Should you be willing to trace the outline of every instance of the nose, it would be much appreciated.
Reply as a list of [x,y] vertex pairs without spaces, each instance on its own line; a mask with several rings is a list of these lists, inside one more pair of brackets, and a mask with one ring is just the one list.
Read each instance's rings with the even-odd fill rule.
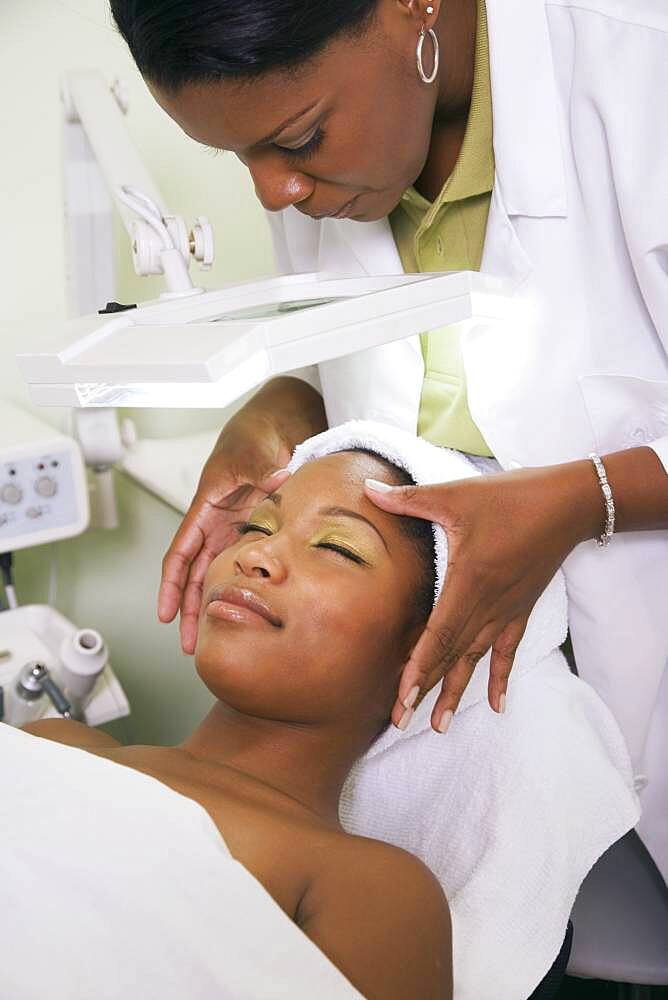
[[276,212],[305,200],[313,193],[315,186],[313,179],[289,166],[276,154],[263,153],[246,162],[252,178],[258,199],[267,211]]
[[268,579],[273,583],[279,583],[287,578],[287,567],[284,561],[275,550],[270,536],[260,539],[255,539],[242,546],[237,553],[234,563],[235,572],[239,575],[249,578],[263,578]]

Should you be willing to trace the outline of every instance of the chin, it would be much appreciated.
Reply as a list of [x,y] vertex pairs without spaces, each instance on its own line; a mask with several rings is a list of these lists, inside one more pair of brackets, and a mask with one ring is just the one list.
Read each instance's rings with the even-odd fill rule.
[[410,183],[398,190],[393,190],[381,195],[370,204],[365,206],[362,199],[359,208],[349,217],[351,221],[367,223],[375,222],[384,219],[397,207],[406,188],[410,187]]
[[232,628],[224,638],[218,636],[214,638],[200,632],[194,658],[197,673],[201,681],[213,696],[241,713],[268,718],[276,712],[289,718],[298,693],[299,680],[296,675],[289,679],[280,668],[281,659],[276,650],[244,636],[235,637]]

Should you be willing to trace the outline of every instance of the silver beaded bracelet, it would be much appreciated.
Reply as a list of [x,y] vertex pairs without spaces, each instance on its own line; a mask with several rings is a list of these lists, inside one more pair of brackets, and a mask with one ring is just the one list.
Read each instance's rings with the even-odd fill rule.
[[603,547],[607,546],[614,533],[615,525],[615,506],[611,488],[608,481],[604,465],[600,457],[592,452],[589,456],[593,463],[599,480],[605,503],[606,515],[606,522],[602,535],[596,540],[598,546]]

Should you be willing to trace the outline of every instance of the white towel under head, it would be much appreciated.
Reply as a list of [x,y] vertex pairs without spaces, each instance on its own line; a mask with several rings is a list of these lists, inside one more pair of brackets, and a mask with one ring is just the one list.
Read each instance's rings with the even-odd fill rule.
[[[575,896],[588,870],[608,847],[636,824],[639,812],[628,755],[618,727],[602,700],[570,671],[558,648],[567,631],[567,601],[562,573],[557,573],[533,610],[510,677],[507,713],[499,717],[487,704],[489,654],[479,663],[446,736],[433,733],[429,721],[439,687],[424,698],[405,734],[390,725],[353,769],[343,790],[339,813],[346,830],[399,845],[420,857],[436,874],[448,895],[453,921],[455,1000],[526,1000],[550,967],[560,949]],[[430,444],[396,427],[354,420],[324,432],[297,447],[289,467],[294,472],[306,462],[338,451],[365,447],[407,470],[418,484],[445,482],[481,474],[465,456]],[[434,526],[438,589],[443,585],[447,561],[447,540],[441,527]]]

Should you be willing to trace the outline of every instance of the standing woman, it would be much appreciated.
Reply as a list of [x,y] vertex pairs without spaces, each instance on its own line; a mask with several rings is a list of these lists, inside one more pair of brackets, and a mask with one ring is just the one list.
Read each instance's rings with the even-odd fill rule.
[[406,725],[417,699],[445,677],[432,722],[443,733],[477,663],[491,649],[489,704],[502,712],[514,653],[534,603],[561,563],[567,576],[571,636],[579,672],[606,700],[624,731],[640,784],[646,781],[640,832],[665,877],[668,873],[668,790],[665,773],[668,745],[668,251],[668,132],[660,125],[668,102],[668,9],[656,0],[351,0],[307,4],[302,0],[110,0],[115,19],[155,99],[194,140],[236,153],[251,172],[258,197],[269,212],[279,264],[283,272],[321,270],[351,274],[480,269],[506,279],[518,302],[517,319],[504,332],[473,330],[460,339],[447,329],[319,365],[319,390],[300,378],[272,379],[225,427],[202,475],[196,496],[165,558],[158,614],[166,622],[180,609],[183,649],[192,652],[205,568],[232,537],[232,526],[265,493],[281,484],[291,448],[312,434],[350,418],[380,419],[411,429],[438,444],[496,459],[503,471],[477,480],[420,489],[368,490],[384,509],[438,520],[449,534],[449,582],[403,675],[392,719]]

